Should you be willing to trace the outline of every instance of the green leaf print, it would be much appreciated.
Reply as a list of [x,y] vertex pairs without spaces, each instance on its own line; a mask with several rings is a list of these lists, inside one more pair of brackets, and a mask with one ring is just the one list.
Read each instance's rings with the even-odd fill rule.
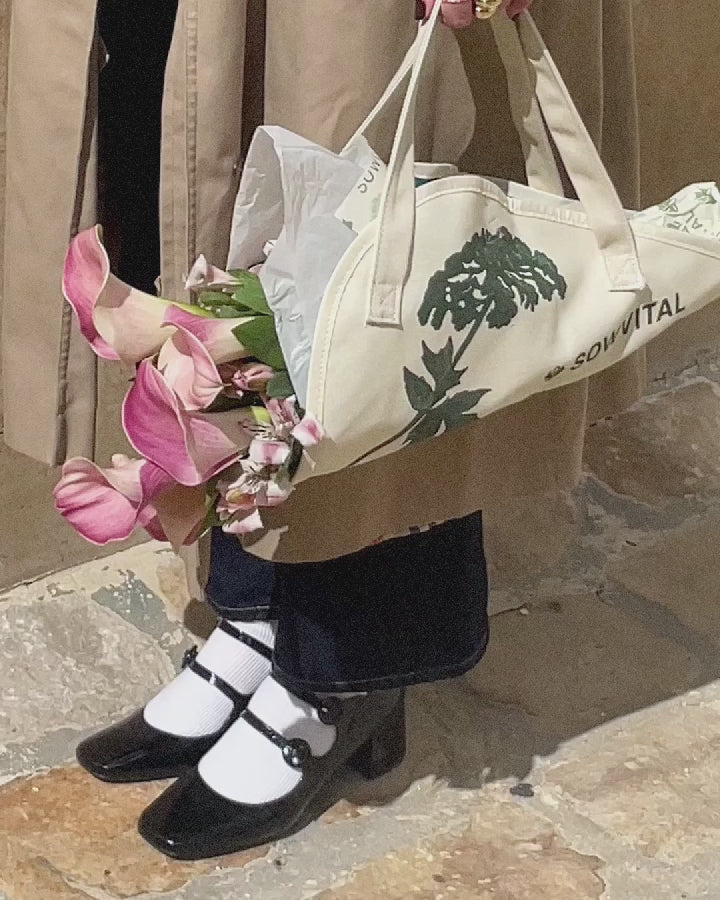
[[443,267],[430,278],[418,315],[420,324],[438,331],[448,323],[464,337],[456,350],[452,337],[436,351],[426,341],[422,342],[421,361],[432,382],[404,367],[404,384],[408,402],[415,415],[402,430],[355,461],[360,462],[400,440],[405,444],[412,444],[475,421],[479,418],[474,411],[488,390],[478,389],[449,393],[461,385],[468,368],[460,368],[460,363],[483,325],[492,330],[506,328],[522,312],[534,312],[541,302],[566,298],[567,282],[552,259],[541,251],[535,251],[504,227],[494,232],[484,230],[472,236],[460,250],[448,257]]

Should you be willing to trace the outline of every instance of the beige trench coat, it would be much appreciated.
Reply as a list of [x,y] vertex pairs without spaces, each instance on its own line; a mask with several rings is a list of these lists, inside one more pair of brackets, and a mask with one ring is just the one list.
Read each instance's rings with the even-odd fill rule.
[[[94,37],[95,0],[81,0],[71,5],[41,0],[15,0],[13,13],[8,122],[8,185],[3,352],[7,442],[15,448],[52,464],[67,453],[93,453],[97,418],[95,361],[77,338],[58,289],[63,252],[74,230],[93,221],[92,160],[94,122],[93,89],[97,67]],[[614,413],[638,397],[645,379],[640,357],[594,379],[531,399],[469,428],[350,471],[302,484],[286,506],[267,515],[268,531],[249,549],[287,561],[322,559],[354,551],[378,539],[404,533],[410,527],[459,516],[513,494],[528,494],[571,487],[580,474],[584,431],[589,421]],[[258,92],[260,3],[250,0],[182,0],[167,72],[161,197],[163,294],[179,298],[189,263],[201,252],[219,264],[224,261],[232,204],[242,162],[240,148],[259,112],[246,100]],[[266,118],[338,149],[381,93],[414,34],[411,0],[267,0]],[[627,205],[637,201],[637,134],[632,51],[631,0],[536,0],[536,16]],[[467,171],[522,178],[522,158],[510,123],[503,78],[486,24],[459,38],[478,111],[478,126],[461,163]],[[472,116],[450,33],[436,54],[434,78],[426,91],[421,147],[426,157],[445,161],[458,156],[471,134]],[[389,123],[379,147],[386,151],[391,131]]]

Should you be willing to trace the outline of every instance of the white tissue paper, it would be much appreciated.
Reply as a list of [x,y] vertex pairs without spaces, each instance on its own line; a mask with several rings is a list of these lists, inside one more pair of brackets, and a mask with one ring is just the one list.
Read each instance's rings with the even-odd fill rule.
[[[306,402],[309,364],[317,316],[327,285],[342,256],[360,231],[377,217],[388,168],[362,137],[354,139],[347,150],[338,155],[281,127],[267,126],[257,129],[248,152],[234,210],[227,268],[248,269],[261,263],[259,275],[275,319],[278,335],[292,383],[301,406]],[[418,164],[416,172],[419,183],[457,174],[457,167],[449,164]]]
[[356,140],[348,152],[338,155],[281,127],[261,127],[256,132],[249,150],[235,205],[227,267],[246,269],[263,261],[259,276],[275,318],[278,335],[292,382],[301,405],[305,403],[310,356],[315,326],[322,298],[334,270],[345,252],[361,229],[375,218],[387,168],[364,139]]

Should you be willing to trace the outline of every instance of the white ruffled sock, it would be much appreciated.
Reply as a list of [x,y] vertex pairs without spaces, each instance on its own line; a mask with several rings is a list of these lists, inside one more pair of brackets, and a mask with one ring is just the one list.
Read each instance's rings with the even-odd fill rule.
[[[267,803],[285,796],[299,784],[303,774],[284,760],[281,749],[241,718],[220,739],[203,758],[199,765],[199,773],[207,785],[217,793],[235,802],[251,804]],[[315,709],[288,691],[270,676],[265,679],[252,698],[248,709],[262,721],[288,739],[301,739],[307,742],[314,756],[323,756],[331,750],[336,738],[336,727],[321,722]]]
[[[215,733],[226,723],[233,710],[232,700],[187,667],[145,706],[144,717],[149,725],[163,732],[184,737],[200,737]],[[271,671],[271,662],[251,648],[217,627],[197,656],[197,662],[222,679],[241,694],[252,695]],[[228,622],[235,631],[244,633],[272,649],[274,645],[276,628],[275,622]]]

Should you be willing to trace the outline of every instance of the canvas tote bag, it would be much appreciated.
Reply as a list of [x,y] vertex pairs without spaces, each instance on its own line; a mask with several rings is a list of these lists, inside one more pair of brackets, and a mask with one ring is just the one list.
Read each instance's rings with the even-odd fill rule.
[[[417,93],[440,10],[438,5],[381,100],[357,133],[362,135],[402,89],[407,88],[377,219],[359,234],[338,265],[325,292],[314,336],[306,408],[322,422],[327,438],[309,452],[298,474],[298,481],[371,460],[468,423],[537,393],[590,376],[628,356],[674,323],[720,296],[720,240],[637,221],[625,210],[530,14],[523,14],[516,25],[497,15],[492,26],[507,71],[514,118],[525,149],[529,187],[467,174],[443,178],[416,188],[414,142]],[[552,146],[554,144],[578,199],[565,198]]]

